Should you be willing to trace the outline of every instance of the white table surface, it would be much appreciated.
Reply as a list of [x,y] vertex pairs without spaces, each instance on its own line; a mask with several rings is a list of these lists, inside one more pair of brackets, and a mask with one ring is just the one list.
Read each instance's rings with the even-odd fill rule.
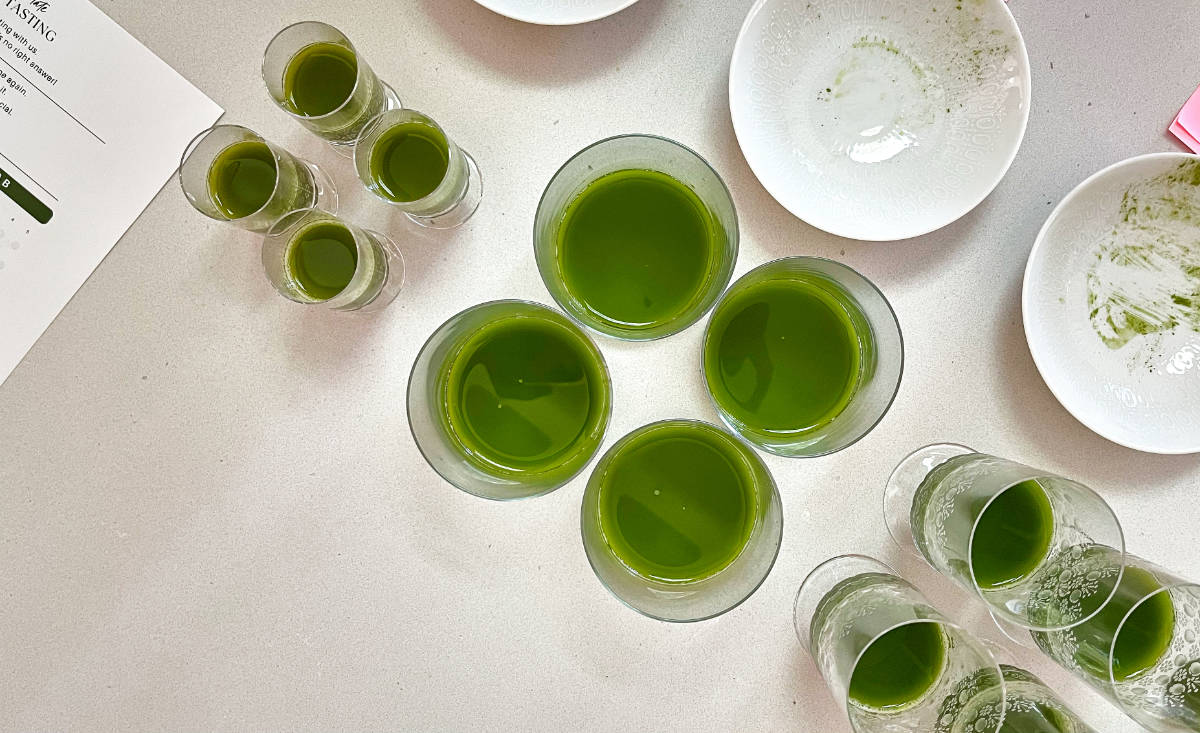
[[[1050,208],[1087,174],[1135,153],[1176,149],[1163,130],[1200,79],[1194,4],[1188,0],[1013,2],[1033,60],[1034,101],[1028,137],[1010,173],[980,208],[941,232],[898,244],[863,244],[828,236],[791,217],[758,185],[735,144],[725,83],[733,42],[751,0],[646,0],[605,21],[572,28],[541,28],[508,21],[466,0],[264,0],[259,3],[102,1],[101,7],[229,110],[226,120],[250,126],[333,170],[349,217],[394,235],[408,259],[408,285],[393,307],[374,317],[354,317],[293,305],[274,294],[261,271],[256,237],[202,219],[171,184],[116,247],[0,391],[0,730],[693,731],[849,731],[791,632],[790,601],[804,574],[830,555],[860,551],[896,561],[880,512],[880,487],[897,459],[922,444],[949,439],[1078,478],[1102,492],[1123,520],[1131,550],[1200,579],[1200,458],[1141,455],[1104,441],[1072,419],[1049,394],[1029,357],[1020,320],[1019,291],[1026,255]],[[786,520],[782,552],[770,578],[745,605],[709,623],[670,625],[642,618],[608,595],[589,570],[577,529],[583,476],[545,498],[502,505],[472,498],[443,483],[418,455],[403,414],[406,377],[420,344],[443,319],[477,302],[509,296],[550,302],[533,263],[530,229],[541,188],[570,153],[601,137],[633,130],[668,135],[696,148],[727,178],[741,214],[742,248],[736,275],[780,255],[809,254],[838,258],[876,280],[898,310],[908,346],[906,376],[893,410],[871,436],[840,454],[815,460],[766,459],[782,487]],[[283,24],[311,17],[338,24],[409,105],[435,116],[478,161],[485,179],[485,202],[458,232],[422,234],[358,187],[350,165],[271,107],[258,76],[261,49]],[[602,342],[615,382],[615,408],[606,446],[638,425],[671,416],[715,420],[698,369],[700,326],[661,342],[637,345]],[[1051,683],[1102,733],[1138,730],[1105,701],[1034,654],[1013,657]],[[899,564],[950,615],[984,628],[977,605],[930,570]]]

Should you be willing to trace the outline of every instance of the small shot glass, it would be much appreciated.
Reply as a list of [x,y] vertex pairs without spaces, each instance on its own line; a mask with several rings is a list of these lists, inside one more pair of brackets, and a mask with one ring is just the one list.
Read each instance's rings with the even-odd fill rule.
[[915,587],[895,575],[891,567],[867,556],[847,555],[827,560],[811,572],[797,592],[793,609],[795,631],[804,649],[809,653],[839,706],[844,708],[853,730],[859,733],[948,733],[960,731],[1000,733],[1005,715],[1005,681],[1000,668],[984,646],[933,608]]
[[750,447],[725,430],[705,422],[693,420],[667,420],[640,427],[617,442],[597,464],[584,492],[580,521],[584,550],[600,583],[621,602],[645,616],[667,622],[700,622],[726,613],[748,599],[768,577],[780,550],[784,518],[777,486],[765,464]]
[[252,130],[236,125],[218,125],[201,133],[189,143],[181,159],[178,178],[185,196],[195,209],[206,216],[257,233],[264,233],[285,214],[295,210],[314,207],[336,212],[338,204],[337,192],[330,178],[315,164],[301,158],[266,140]]
[[310,208],[291,212],[278,220],[263,239],[262,260],[268,279],[282,296],[297,303],[322,305],[333,310],[369,312],[380,310],[392,302],[402,287],[404,276],[403,257],[393,241],[381,233],[363,229],[319,209]]
[[1098,612],[1082,623],[1064,630],[1032,632],[1033,640],[1046,655],[1102,694],[1147,730],[1162,733],[1178,731],[1200,731],[1200,584],[1189,582],[1141,558],[1097,545],[1088,549],[1089,556],[1106,568],[1105,577],[1121,576],[1111,596],[1096,592],[1079,600],[1084,604],[1098,607]]
[[897,317],[882,291],[855,270],[832,260],[811,257],[788,257],[762,265],[737,280],[717,303],[705,333],[702,364],[709,395],[725,424],[761,450],[787,457],[816,457],[842,450],[868,434],[885,417],[900,387],[904,360],[903,339]]
[[[983,600],[1001,629],[1016,641],[1020,638],[1005,625],[1036,631],[1062,630],[1089,620],[1113,592],[1123,570],[1124,540],[1122,528],[1111,508],[1097,493],[1079,482],[954,444],[935,444],[920,449],[907,456],[891,474],[884,492],[885,521],[892,538],[901,549],[924,559],[935,569]],[[1097,546],[1116,549],[1101,559],[1091,549]]]
[[343,33],[330,25],[315,21],[305,21],[285,27],[268,44],[263,61],[262,76],[271,97],[277,106],[310,131],[327,142],[338,152],[349,158],[352,154],[352,146],[366,122],[386,109],[399,109],[402,105],[394,90],[379,79]]
[[414,223],[428,228],[447,229],[461,225],[472,216],[481,202],[483,191],[481,175],[475,161],[452,141],[432,118],[414,110],[400,109],[386,111],[369,121],[363,129],[354,148],[354,162],[359,177],[365,187],[383,201],[399,208]]

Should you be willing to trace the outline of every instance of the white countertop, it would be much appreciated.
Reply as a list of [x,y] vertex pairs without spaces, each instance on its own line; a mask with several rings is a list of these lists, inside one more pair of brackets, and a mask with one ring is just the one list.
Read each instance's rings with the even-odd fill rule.
[[[261,3],[104,1],[101,7],[229,110],[225,121],[247,124],[333,171],[349,218],[392,234],[408,258],[408,285],[393,307],[374,317],[347,316],[295,305],[277,296],[262,273],[256,237],[203,219],[171,183],[107,258],[0,391],[0,730],[692,731],[849,731],[791,630],[791,597],[808,570],[831,555],[857,551],[896,561],[881,515],[881,486],[896,461],[922,444],[949,439],[1080,479],[1103,493],[1123,520],[1130,550],[1200,580],[1200,456],[1162,457],[1128,451],[1090,433],[1059,406],[1035,371],[1021,330],[1019,292],[1026,255],[1051,207],[1088,174],[1129,155],[1176,148],[1163,131],[1200,80],[1194,5],[1189,0],[1013,2],[1033,62],[1034,102],[1028,135],[1009,175],[977,210],[940,232],[904,243],[864,244],[828,236],[791,217],[758,185],[738,149],[729,120],[726,83],[731,48],[751,0],[646,0],[605,21],[566,29],[528,26],[501,18],[467,0],[265,0]],[[775,571],[751,600],[717,620],[683,626],[653,622],[621,606],[592,575],[579,540],[578,511],[585,476],[543,498],[500,506],[455,491],[424,464],[407,430],[403,394],[410,365],[425,337],[449,315],[481,301],[512,296],[550,302],[534,265],[530,231],[540,190],[563,160],[593,140],[620,132],[653,132],[680,140],[706,156],[730,184],[742,220],[742,248],[736,276],[769,259],[797,253],[836,257],[874,279],[897,309],[907,340],[906,376],[894,408],[872,435],[839,455],[811,460],[766,459],[784,494],[785,536]],[[270,105],[258,74],[261,50],[284,24],[309,17],[340,26],[408,105],[435,116],[478,162],[485,180],[485,201],[467,227],[447,233],[420,233],[358,186],[351,167]],[[669,416],[716,420],[699,375],[700,326],[659,343],[601,343],[614,377],[615,408],[606,446],[636,426]],[[1035,654],[1013,657],[1048,681],[1101,733],[1139,730],[1106,702]],[[944,579],[904,561],[899,565],[951,616],[983,627],[978,607]]]

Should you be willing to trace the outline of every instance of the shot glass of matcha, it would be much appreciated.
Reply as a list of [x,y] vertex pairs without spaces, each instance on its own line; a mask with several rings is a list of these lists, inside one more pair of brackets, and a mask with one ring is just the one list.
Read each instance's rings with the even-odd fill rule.
[[779,494],[769,471],[755,452],[729,432],[707,423],[693,420],[669,420],[646,425],[620,439],[597,464],[585,490],[581,512],[581,532],[587,557],[600,582],[623,603],[648,617],[671,622],[700,621],[723,614],[749,598],[769,574],[780,548],[783,518]]
[[218,125],[201,133],[189,143],[181,159],[178,178],[185,196],[196,210],[213,219],[226,222],[253,232],[264,233],[282,216],[294,210],[315,207],[336,212],[338,202],[337,193],[331,180],[317,165],[292,154],[245,127],[233,125]]
[[921,593],[882,562],[865,556],[849,555],[826,560],[807,576],[796,595],[793,611],[794,628],[802,645],[811,656],[839,706],[844,708],[856,733],[959,733],[1000,733],[1006,709],[1005,678],[989,650],[931,606]]
[[732,198],[722,179],[701,156],[677,142],[650,135],[624,135],[596,142],[567,161],[552,178],[540,201],[535,219],[534,245],[537,264],[545,285],[558,304],[579,322],[600,333],[624,340],[651,340],[675,334],[698,321],[711,308],[729,282],[738,254],[738,221]]
[[262,76],[272,100],[295,120],[347,157],[352,156],[352,145],[369,119],[388,109],[399,109],[402,105],[394,90],[380,80],[344,34],[332,26],[317,21],[305,21],[288,26],[278,33],[267,46],[262,67]]
[[482,199],[482,179],[474,160],[453,142],[433,119],[417,111],[403,109],[387,111],[373,118],[363,129],[354,147],[354,162],[359,177],[366,188],[382,200],[400,209],[413,222],[426,227],[444,229],[456,227],[471,217]]
[[590,338],[563,314],[542,304],[517,300],[499,300],[475,306],[452,317],[434,332],[418,354],[409,379],[407,397],[409,425],[417,446],[429,465],[450,484],[468,493],[492,500],[513,500],[545,494],[567,483],[585,468],[597,452],[610,420],[612,400],[610,375],[602,355]]
[[1200,731],[1200,584],[1189,582],[1141,558],[1097,545],[1084,549],[1084,556],[1100,579],[1097,585],[1078,594],[1045,593],[1031,612],[1036,617],[1057,618],[1072,615],[1074,605],[1097,610],[1084,621],[1066,629],[1032,632],[1034,642],[1045,654],[1108,698],[1145,729],[1157,732]]
[[814,457],[838,451],[861,439],[881,421],[897,394],[903,370],[904,352],[901,330],[889,302],[871,282],[854,270],[831,260],[809,257],[789,257],[762,265],[736,281],[717,304],[705,333],[702,365],[709,393],[725,424],[762,450],[788,457]]
[[277,221],[264,238],[262,260],[268,279],[280,294],[297,303],[323,306],[334,310],[369,312],[380,310],[392,302],[400,290],[404,280],[403,256],[392,240],[378,232],[363,229],[322,210],[310,208],[290,212]]
[[[936,444],[919,449],[904,459],[891,474],[885,489],[885,519],[891,536],[902,549],[927,561],[931,566],[983,600],[997,622],[1031,630],[1061,630],[1080,624],[1096,614],[1100,606],[1112,595],[1123,570],[1124,542],[1122,528],[1111,508],[1096,492],[1078,482],[1001,458],[982,454],[960,445]],[[1092,547],[1115,548],[1100,559]],[[1056,603],[1059,597],[1072,599],[1070,603]]]

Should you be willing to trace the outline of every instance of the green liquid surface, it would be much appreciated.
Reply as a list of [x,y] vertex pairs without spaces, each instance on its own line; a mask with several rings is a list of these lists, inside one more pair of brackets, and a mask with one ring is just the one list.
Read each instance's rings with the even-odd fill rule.
[[724,569],[737,558],[752,534],[758,507],[754,478],[742,448],[733,437],[712,427],[690,424],[670,424],[637,435],[614,455],[605,475],[598,497],[601,528],[611,549],[626,566],[641,576],[669,582],[683,582],[708,577]]
[[327,300],[341,293],[353,278],[358,262],[357,247],[353,234],[344,225],[334,222],[319,222],[303,229],[295,235],[289,245],[287,264],[289,274],[301,291],[314,300]]
[[995,497],[979,517],[972,537],[971,558],[976,583],[983,589],[992,589],[1009,585],[1027,577],[1043,562],[1051,546],[1055,527],[1052,507],[1044,489],[1035,481],[1029,480],[1010,487]]
[[644,329],[665,324],[684,314],[703,294],[714,265],[725,244],[725,235],[706,206],[692,189],[667,174],[646,170],[621,170],[601,177],[590,184],[566,209],[557,236],[558,265],[566,289],[598,318],[621,329]]
[[766,280],[727,297],[714,315],[705,344],[705,372],[710,391],[719,406],[741,424],[754,431],[775,434],[801,433],[827,425],[848,406],[859,381],[861,357],[859,340],[845,303],[822,285],[801,279]]
[[[1066,632],[1050,632],[1056,634],[1071,634],[1074,660],[1082,669],[1102,682],[1108,682],[1110,647],[1112,651],[1112,676],[1118,682],[1133,678],[1154,667],[1168,650],[1174,635],[1175,611],[1169,592],[1155,592],[1163,587],[1151,573],[1138,567],[1126,567],[1116,592],[1090,619]],[[1081,601],[1085,614],[1093,613],[1112,591],[1114,578],[1105,578]],[[1047,633],[1034,633],[1034,639],[1045,649],[1052,649]],[[1141,600],[1151,593],[1155,594],[1139,604]]]
[[584,335],[558,322],[532,316],[516,316],[493,321],[473,334],[461,348],[446,376],[447,417],[452,431],[468,454],[490,467],[504,471],[532,472],[556,468],[573,456],[607,417],[604,369],[598,353]]
[[231,145],[220,152],[210,166],[208,176],[208,187],[214,206],[230,219],[240,219],[261,210],[271,197],[275,189],[278,175],[276,160],[271,150],[265,143],[254,141],[245,141]]
[[357,77],[357,58],[351,49],[336,43],[315,43],[301,49],[288,64],[284,76],[284,96],[292,111],[302,116],[317,117],[325,115],[339,108],[349,99],[355,88]]
[[945,641],[939,625],[935,623],[912,623],[890,630],[870,644],[862,654],[853,672],[849,688],[849,698],[863,707],[878,709],[892,709],[906,706],[917,701],[936,683],[942,672],[945,655]]
[[410,202],[420,200],[434,191],[445,177],[449,163],[449,145],[443,134],[428,125],[417,123],[403,123],[386,130],[372,148],[370,163],[371,174],[386,196],[397,202]]

